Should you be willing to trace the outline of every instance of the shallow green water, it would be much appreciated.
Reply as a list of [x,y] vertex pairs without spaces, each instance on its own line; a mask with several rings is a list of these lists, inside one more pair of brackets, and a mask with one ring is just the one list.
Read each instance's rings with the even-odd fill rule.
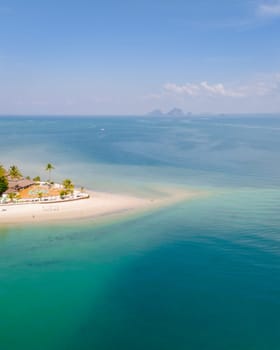
[[16,162],[27,173],[44,176],[44,164],[50,161],[55,164],[54,178],[61,179],[67,174],[75,181],[92,188],[147,194],[156,184],[209,189],[213,195],[156,211],[106,224],[92,221],[56,225],[0,227],[0,349],[185,349],[231,349],[280,349],[280,254],[279,177],[280,119],[264,118],[218,118],[202,120],[182,120],[118,118],[69,120],[44,118],[36,121],[27,118],[0,119],[0,147],[1,161],[8,165]]

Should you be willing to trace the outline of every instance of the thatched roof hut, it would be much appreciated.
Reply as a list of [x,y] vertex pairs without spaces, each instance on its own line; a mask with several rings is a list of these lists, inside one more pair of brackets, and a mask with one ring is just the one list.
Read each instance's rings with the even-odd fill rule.
[[34,183],[34,181],[30,181],[32,180],[21,178],[23,179],[9,179],[8,177],[8,186],[9,186],[5,194],[14,193],[26,188],[27,188],[33,185]]

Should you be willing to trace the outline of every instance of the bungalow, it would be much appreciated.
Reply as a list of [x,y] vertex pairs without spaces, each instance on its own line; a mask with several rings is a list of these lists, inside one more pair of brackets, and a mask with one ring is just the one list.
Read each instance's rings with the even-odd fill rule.
[[29,187],[33,185],[34,183],[34,182],[28,179],[23,179],[25,178],[19,179],[11,179],[8,175],[8,188],[4,194],[16,193],[17,192],[21,190]]

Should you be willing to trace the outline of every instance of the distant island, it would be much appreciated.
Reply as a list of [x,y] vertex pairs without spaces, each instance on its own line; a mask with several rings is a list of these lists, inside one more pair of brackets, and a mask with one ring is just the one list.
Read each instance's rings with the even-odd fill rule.
[[160,110],[161,109],[156,109],[148,113],[147,116],[158,117],[184,117],[192,115],[192,113],[190,112],[185,113],[182,109],[176,108],[174,108],[169,111],[165,113]]

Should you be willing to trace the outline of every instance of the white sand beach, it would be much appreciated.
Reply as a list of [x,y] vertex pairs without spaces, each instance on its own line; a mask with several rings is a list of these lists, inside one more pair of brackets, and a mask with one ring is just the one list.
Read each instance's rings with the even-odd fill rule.
[[108,217],[116,215],[122,215],[130,213],[134,213],[168,205],[181,201],[194,198],[202,194],[198,191],[188,191],[165,189],[162,196],[147,198],[143,198],[130,195],[100,192],[89,192],[90,198],[66,202],[52,203],[5,205],[0,205],[0,224],[11,224],[32,223],[60,221],[68,221],[82,219],[94,219]]

